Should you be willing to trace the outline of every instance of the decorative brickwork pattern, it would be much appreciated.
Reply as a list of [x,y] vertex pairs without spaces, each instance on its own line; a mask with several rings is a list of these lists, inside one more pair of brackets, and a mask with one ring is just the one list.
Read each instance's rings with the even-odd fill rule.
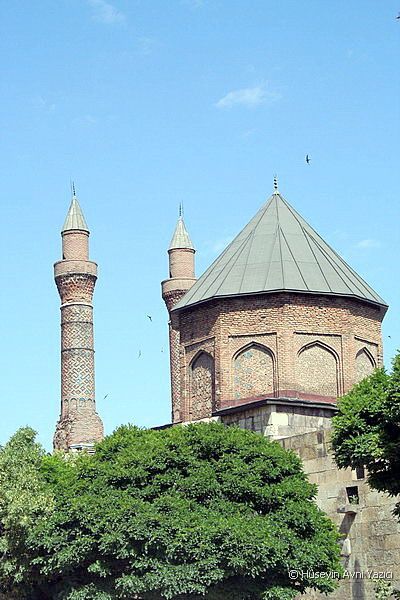
[[[72,344],[76,344],[76,347],[85,349],[89,349],[93,348],[93,326],[91,314],[93,309],[90,307],[77,307],[82,309],[82,312],[76,311],[76,319],[65,318],[65,310],[71,307],[66,306],[62,308],[62,349],[73,347]],[[85,320],[80,320],[85,317]]]
[[362,350],[366,350],[372,360],[374,367],[379,367],[383,366],[382,354],[381,353],[382,349],[375,343],[370,340],[356,337],[355,340],[355,350],[356,354]]
[[62,277],[58,277],[56,280],[57,287],[63,304],[68,302],[85,301],[91,304],[96,278],[87,274],[78,274],[66,274]]
[[61,325],[81,323],[89,323],[93,326],[93,308],[91,304],[86,304],[79,302],[80,303],[71,304],[63,306],[61,313]]
[[210,355],[214,360],[215,344],[215,337],[207,337],[199,340],[192,344],[186,345],[184,349],[185,359],[186,364],[191,365],[200,353],[203,352]]
[[171,395],[172,393],[172,422],[176,423],[182,421],[181,408],[180,377],[180,334],[176,319],[172,314],[169,324],[169,337],[170,359]]
[[251,344],[240,351],[234,360],[233,374],[234,384],[234,394],[235,398],[242,398],[258,396],[274,392],[274,361],[273,356],[270,350],[255,344]]
[[79,399],[85,401],[93,401],[95,394],[94,371],[94,354],[91,349],[77,348],[67,349],[62,351],[62,397],[63,403],[72,399]]
[[[181,349],[185,356],[179,355],[180,363],[189,366],[180,372],[180,389],[182,390],[181,397],[181,420],[185,421],[192,420],[194,414],[196,414],[196,418],[210,417],[209,405],[206,403],[201,404],[205,409],[204,415],[196,409],[193,413],[193,404],[191,382],[192,367],[198,357],[202,352],[211,357],[213,364],[213,408],[215,400],[215,389],[216,385],[214,364],[215,338],[205,338],[197,341],[193,344],[188,345]],[[174,312],[172,316],[174,319]]]
[[[189,367],[196,351],[205,350],[214,357],[215,371],[214,401],[216,410],[247,403],[253,399],[235,392],[235,361],[239,351],[249,344],[264,346],[270,350],[274,360],[273,384],[269,393],[265,391],[265,373],[262,369],[254,369],[253,390],[258,398],[260,389],[267,396],[330,402],[350,389],[356,381],[356,353],[365,346],[380,365],[382,352],[381,323],[385,309],[354,299],[297,293],[275,293],[214,300],[172,312],[174,326],[179,333],[180,352],[175,351],[175,360],[179,356],[179,368],[175,366],[179,379],[173,399],[175,405],[180,406],[181,420],[191,420],[188,411],[183,408],[190,399]],[[310,353],[302,354],[301,350],[310,347]],[[213,340],[212,347],[208,346],[206,340]]]
[[365,347],[357,353],[356,358],[356,383],[367,377],[371,374],[376,367],[375,362],[369,351]]
[[214,386],[214,362],[212,356],[202,351],[193,362],[191,366],[190,381],[191,394],[190,395],[190,416],[192,420],[211,416],[213,410]]
[[334,333],[333,332],[329,334],[324,331],[315,331],[315,330],[309,333],[296,331],[294,337],[294,351],[298,354],[307,346],[314,344],[319,344],[335,354],[341,362],[343,358],[343,351],[342,336]]
[[298,356],[296,373],[297,377],[297,389],[301,391],[335,398],[338,394],[338,361],[332,349],[328,348],[317,342],[301,349]]
[[170,312],[173,307],[183,296],[187,291],[176,289],[163,294],[163,298],[170,314],[169,329],[170,370],[172,405],[172,423],[182,422],[183,418],[181,384],[180,361],[180,341],[179,320],[176,315]]
[[55,278],[61,301],[61,413],[54,437],[54,448],[60,450],[69,451],[72,446],[90,445],[103,438],[103,425],[96,411],[95,398],[93,317],[92,298],[97,276],[97,264],[83,258],[88,256],[88,232],[73,231],[63,234],[63,255],[68,257],[55,264]]

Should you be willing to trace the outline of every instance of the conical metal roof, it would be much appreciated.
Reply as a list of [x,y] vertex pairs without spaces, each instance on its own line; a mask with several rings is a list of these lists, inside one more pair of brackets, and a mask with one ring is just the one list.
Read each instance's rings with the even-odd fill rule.
[[69,230],[80,230],[89,231],[88,227],[87,225],[77,198],[74,193],[62,230],[62,232]]
[[387,306],[385,302],[313,229],[289,204],[277,190],[247,225],[177,304],[174,309],[180,309],[215,298],[284,291],[318,294],[336,295],[356,298],[380,305]]
[[176,249],[190,249],[194,250],[193,244],[188,233],[182,216],[180,216],[177,223],[174,233],[169,246],[169,250]]

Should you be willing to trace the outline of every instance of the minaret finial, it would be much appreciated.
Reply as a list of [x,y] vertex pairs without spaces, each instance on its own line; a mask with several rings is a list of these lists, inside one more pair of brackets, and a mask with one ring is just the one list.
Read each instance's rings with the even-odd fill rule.
[[75,184],[73,180],[72,182],[72,193],[73,197],[76,197]]
[[277,193],[278,191],[278,181],[276,173],[274,176],[274,193]]
[[183,206],[181,201],[179,204],[179,218],[181,218],[183,214]]

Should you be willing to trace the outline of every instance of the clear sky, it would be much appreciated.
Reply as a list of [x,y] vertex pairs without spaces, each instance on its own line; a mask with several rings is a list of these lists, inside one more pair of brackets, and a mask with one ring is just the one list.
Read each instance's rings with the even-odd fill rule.
[[[179,201],[184,203],[186,224],[197,249],[197,274],[202,272],[272,193],[273,174],[278,173],[280,192],[390,305],[383,329],[386,365],[400,345],[399,201],[400,79],[400,25],[398,0],[109,0],[15,0],[1,3],[0,59],[1,63],[0,165],[1,177],[1,353],[0,444],[22,425],[33,425],[48,450],[59,413],[59,299],[53,279],[52,264],[61,257],[60,229],[70,202],[70,178],[76,182],[78,196],[91,232],[91,258],[98,262],[100,274],[95,293],[96,378],[98,408],[108,432],[126,421],[149,427],[170,421],[167,313],[160,296],[160,281],[168,276],[166,250],[176,222]],[[308,152],[312,164],[304,163]]]

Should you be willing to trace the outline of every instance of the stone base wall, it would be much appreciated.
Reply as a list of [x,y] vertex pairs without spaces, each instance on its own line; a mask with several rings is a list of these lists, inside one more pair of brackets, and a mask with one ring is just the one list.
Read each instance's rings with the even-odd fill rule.
[[[305,470],[308,474],[310,481],[318,485],[317,503],[337,525],[342,536],[342,554],[343,564],[347,572],[347,577],[341,581],[338,590],[328,597],[332,600],[376,600],[374,589],[377,575],[384,572],[386,580],[390,581],[395,589],[400,588],[400,524],[392,513],[395,503],[395,499],[371,489],[362,473],[346,469],[338,469],[330,451],[330,430],[321,430],[280,440],[284,448],[293,450],[302,458]],[[306,595],[307,599],[316,599],[321,600],[327,596],[309,591]]]
[[289,401],[284,404],[274,404],[271,399],[270,403],[260,407],[248,409],[244,407],[239,411],[222,415],[221,419],[224,424],[231,425],[237,425],[241,428],[251,430],[274,439],[278,439],[326,429],[331,427],[331,418],[334,413],[332,408],[318,408],[303,406],[299,406],[294,402]]

